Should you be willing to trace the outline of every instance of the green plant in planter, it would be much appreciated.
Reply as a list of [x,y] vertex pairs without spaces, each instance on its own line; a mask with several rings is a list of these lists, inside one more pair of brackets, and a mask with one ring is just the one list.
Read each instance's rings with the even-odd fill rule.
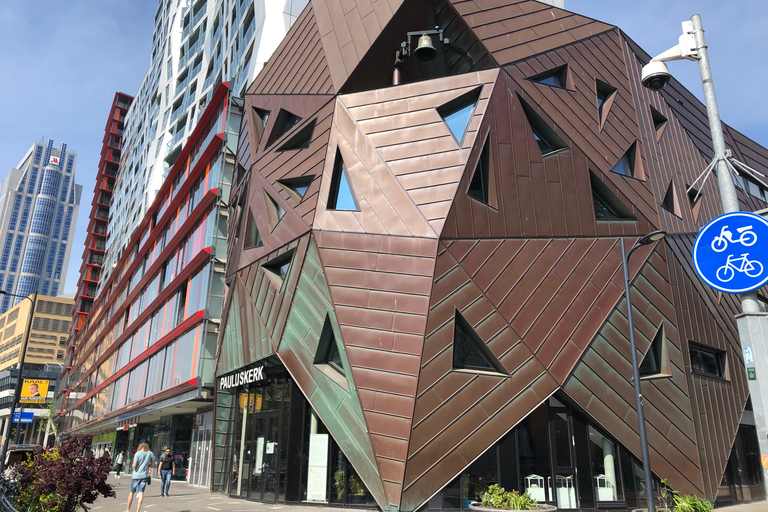
[[339,501],[344,499],[345,489],[344,478],[345,474],[343,470],[339,470],[334,473],[334,487],[336,491],[337,496],[336,497]]
[[711,512],[713,509],[713,504],[706,499],[699,497],[694,494],[684,495],[678,494],[674,496],[674,505],[673,512]]
[[507,493],[503,487],[501,487],[497,484],[493,484],[486,489],[481,502],[483,506],[497,508],[506,508],[507,498]]
[[537,501],[531,497],[527,491],[521,495],[516,491],[508,492],[497,484],[493,484],[486,489],[481,503],[483,506],[501,509],[522,510],[537,510]]

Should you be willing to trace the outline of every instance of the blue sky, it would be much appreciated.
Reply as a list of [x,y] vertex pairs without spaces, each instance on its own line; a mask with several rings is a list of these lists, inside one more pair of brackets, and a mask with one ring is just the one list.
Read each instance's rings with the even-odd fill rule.
[[[57,146],[63,142],[78,153],[77,180],[84,188],[67,278],[65,293],[75,289],[96,172],[108,110],[116,90],[134,95],[149,65],[156,0],[33,0],[1,0],[0,5],[0,109],[0,177],[17,164],[31,144],[42,137],[53,138]],[[650,54],[655,55],[675,45],[681,32],[680,23],[696,13],[701,14],[707,37],[721,115],[726,122],[762,145],[768,145],[768,64],[758,61],[768,45],[768,2],[761,0],[714,1],[674,0],[643,0],[631,2],[615,0],[565,0],[569,10],[618,26]],[[676,62],[669,65],[672,74],[701,99],[701,89],[697,65],[691,62]]]

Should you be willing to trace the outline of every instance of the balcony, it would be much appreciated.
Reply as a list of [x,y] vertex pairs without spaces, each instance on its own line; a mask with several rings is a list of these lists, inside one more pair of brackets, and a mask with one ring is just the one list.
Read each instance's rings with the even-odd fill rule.
[[186,126],[183,127],[183,128],[176,133],[174,135],[170,145],[171,148],[175,147],[177,143],[181,141],[183,138],[186,130]]
[[206,7],[202,7],[195,15],[194,13],[190,26],[195,27],[201,19],[205,16],[206,12]]

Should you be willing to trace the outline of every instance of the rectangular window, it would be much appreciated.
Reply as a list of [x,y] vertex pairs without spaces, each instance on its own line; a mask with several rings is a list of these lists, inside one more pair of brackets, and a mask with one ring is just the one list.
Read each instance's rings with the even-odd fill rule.
[[715,349],[691,343],[690,348],[691,367],[693,372],[696,373],[722,378],[726,378],[726,352]]

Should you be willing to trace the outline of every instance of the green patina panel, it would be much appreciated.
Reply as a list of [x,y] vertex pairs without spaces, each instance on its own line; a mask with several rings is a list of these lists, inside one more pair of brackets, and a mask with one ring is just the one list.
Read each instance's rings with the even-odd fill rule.
[[[331,304],[329,291],[314,242],[310,242],[301,270],[293,300],[277,353],[300,387],[314,409],[378,503],[387,503],[383,485],[380,477],[365,423],[363,412],[350,371],[345,372],[349,391],[335,382],[314,363],[320,337],[326,317],[330,319],[344,368],[350,368],[335,315]],[[293,266],[299,269],[296,260]]]

